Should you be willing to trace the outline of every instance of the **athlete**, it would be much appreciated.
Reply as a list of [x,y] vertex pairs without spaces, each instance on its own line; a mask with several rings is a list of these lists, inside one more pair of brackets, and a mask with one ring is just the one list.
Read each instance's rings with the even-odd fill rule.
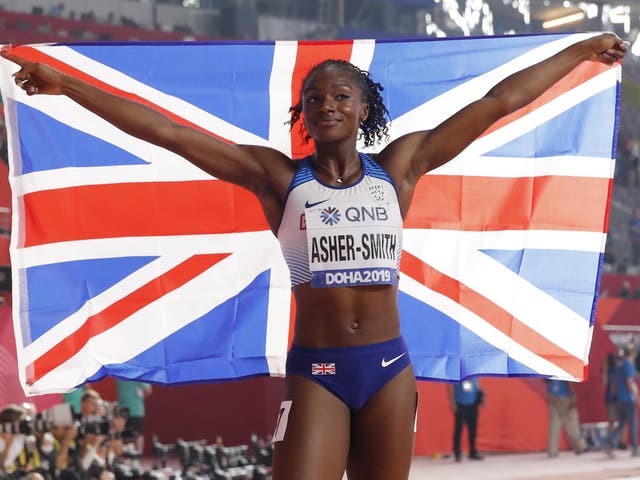
[[481,97],[430,131],[413,132],[391,142],[376,157],[360,154],[355,147],[360,134],[368,145],[385,138],[387,112],[380,95],[381,88],[363,71],[344,61],[327,61],[313,68],[302,83],[300,102],[291,108],[292,127],[303,119],[304,130],[315,146],[315,152],[303,160],[293,160],[276,150],[259,146],[226,144],[196,129],[177,124],[156,111],[101,90],[39,63],[30,63],[6,51],[1,55],[20,66],[14,82],[29,95],[45,94],[65,95],[133,136],[171,150],[217,178],[243,187],[256,194],[273,233],[277,235],[289,266],[297,308],[293,346],[287,360],[286,394],[274,437],[273,480],[341,480],[346,469],[350,480],[399,480],[408,478],[412,454],[414,423],[417,399],[415,378],[400,330],[397,302],[398,265],[400,261],[402,220],[407,212],[417,181],[426,173],[451,160],[498,119],[530,103],[583,61],[596,61],[611,65],[623,58],[628,46],[613,34],[603,34],[578,42],[548,59],[506,78]]

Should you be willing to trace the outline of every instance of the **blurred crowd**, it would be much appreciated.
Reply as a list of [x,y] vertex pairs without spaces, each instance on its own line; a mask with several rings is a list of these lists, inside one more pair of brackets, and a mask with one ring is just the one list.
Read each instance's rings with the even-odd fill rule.
[[146,460],[143,458],[145,402],[152,392],[151,385],[142,382],[117,380],[116,384],[118,393],[117,402],[106,402],[97,390],[87,385],[63,396],[64,402],[39,413],[33,404],[9,404],[0,409],[0,480],[249,480],[268,480],[273,454],[270,438],[263,439],[254,434],[246,445],[225,446],[222,437],[218,436],[214,444],[208,445],[204,440],[188,441],[177,439],[173,444],[163,444],[153,437]]
[[0,476],[9,479],[29,478],[33,480],[44,479],[83,480],[94,479],[107,480],[115,477],[113,470],[119,464],[130,465],[141,458],[141,452],[136,449],[135,440],[138,433],[127,428],[128,408],[103,401],[99,393],[91,388],[79,390],[81,395],[77,412],[69,402],[43,412],[37,412],[32,404],[6,404],[0,411]]

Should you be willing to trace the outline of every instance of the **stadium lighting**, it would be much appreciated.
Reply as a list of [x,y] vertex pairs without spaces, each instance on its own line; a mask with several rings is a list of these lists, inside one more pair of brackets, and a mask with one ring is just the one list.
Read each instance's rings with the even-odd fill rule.
[[541,24],[544,29],[548,29],[563,25],[574,22],[579,21],[585,18],[585,13],[581,11],[572,14],[545,21]]
[[614,7],[606,5],[603,8],[603,14],[608,14],[609,20],[612,24],[619,24],[623,25],[624,30],[625,34],[630,32],[630,25],[631,21],[630,8],[629,6],[622,5]]
[[631,53],[636,56],[640,56],[640,32],[636,37],[636,39],[631,48]]

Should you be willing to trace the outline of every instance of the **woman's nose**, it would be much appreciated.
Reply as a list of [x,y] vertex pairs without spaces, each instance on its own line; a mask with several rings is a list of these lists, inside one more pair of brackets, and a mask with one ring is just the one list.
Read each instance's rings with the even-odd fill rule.
[[323,99],[321,107],[322,112],[323,111],[333,111],[335,108],[335,103],[333,98],[327,96]]

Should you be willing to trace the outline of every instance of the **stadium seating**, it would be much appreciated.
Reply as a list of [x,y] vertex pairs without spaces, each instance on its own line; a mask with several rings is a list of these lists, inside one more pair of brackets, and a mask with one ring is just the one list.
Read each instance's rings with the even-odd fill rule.
[[86,20],[75,20],[43,15],[38,15],[0,10],[0,31],[2,31],[2,43],[11,44],[44,43],[57,42],[124,41],[173,41],[196,40],[206,40],[209,38],[184,33],[149,30],[136,27],[102,23]]

